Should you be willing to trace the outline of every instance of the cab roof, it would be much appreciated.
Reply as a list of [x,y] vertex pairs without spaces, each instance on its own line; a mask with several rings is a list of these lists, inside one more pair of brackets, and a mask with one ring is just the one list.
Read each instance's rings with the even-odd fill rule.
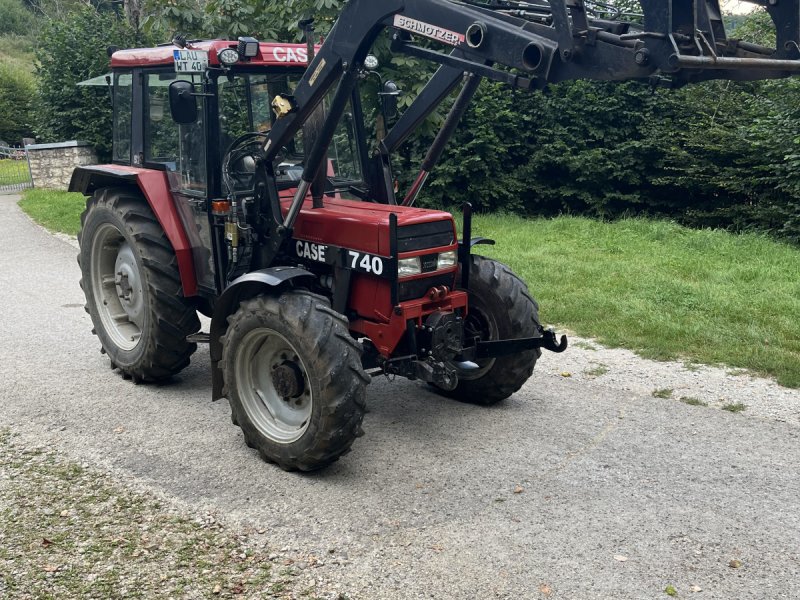
[[[307,66],[307,46],[303,44],[269,43],[259,42],[259,52],[254,58],[241,60],[239,65],[256,66],[287,67]],[[111,62],[112,68],[121,68],[144,67],[170,65],[174,64],[173,52],[179,48],[173,44],[151,48],[130,49],[117,51],[112,55]],[[188,49],[208,52],[210,66],[221,66],[217,56],[218,52],[226,48],[237,49],[238,41],[228,40],[210,40],[191,43]]]

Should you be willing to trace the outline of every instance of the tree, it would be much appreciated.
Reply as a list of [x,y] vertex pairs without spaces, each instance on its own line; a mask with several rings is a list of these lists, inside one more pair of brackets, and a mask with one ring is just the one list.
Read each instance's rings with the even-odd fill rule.
[[0,138],[12,144],[20,144],[23,137],[32,136],[33,104],[36,93],[36,86],[33,78],[28,72],[0,62]]
[[112,112],[108,89],[101,87],[77,87],[77,83],[109,72],[109,58],[106,51],[108,46],[135,47],[146,42],[126,22],[112,13],[99,13],[90,7],[83,7],[61,20],[48,21],[41,35],[48,42],[40,48],[37,72],[39,80],[39,102],[36,113],[36,131],[41,140],[50,142],[79,139],[90,142],[95,148],[101,160],[109,159],[111,152]]

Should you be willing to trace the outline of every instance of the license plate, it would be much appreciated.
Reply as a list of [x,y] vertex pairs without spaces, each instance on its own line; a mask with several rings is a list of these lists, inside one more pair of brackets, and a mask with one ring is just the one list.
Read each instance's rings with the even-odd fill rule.
[[173,55],[174,55],[175,69],[176,73],[204,73],[207,68],[209,63],[208,52],[196,50],[174,50]]

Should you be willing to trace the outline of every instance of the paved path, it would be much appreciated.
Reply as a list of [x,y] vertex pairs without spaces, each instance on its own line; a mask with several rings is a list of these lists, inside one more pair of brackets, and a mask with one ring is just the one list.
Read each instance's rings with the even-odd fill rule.
[[[800,428],[793,424],[697,408],[596,381],[560,377],[559,356],[546,356],[523,391],[501,405],[487,410],[446,400],[411,382],[377,380],[370,388],[365,437],[357,441],[352,453],[326,471],[308,476],[285,473],[261,462],[230,423],[227,403],[210,403],[209,353],[201,348],[189,369],[168,386],[135,386],[110,371],[83,309],[74,248],[30,223],[15,205],[15,196],[0,196],[0,425],[59,448],[72,457],[115,472],[134,485],[142,485],[197,508],[252,522],[266,529],[273,543],[297,552],[348,559],[343,566],[331,558],[315,573],[354,598],[663,598],[666,585],[674,585],[682,598],[800,598]],[[742,568],[728,566],[736,558]]]

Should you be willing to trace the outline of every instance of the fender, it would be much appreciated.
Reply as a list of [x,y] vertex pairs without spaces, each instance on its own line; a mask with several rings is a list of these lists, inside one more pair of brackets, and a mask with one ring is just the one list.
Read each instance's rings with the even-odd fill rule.
[[272,267],[246,274],[237,279],[229,285],[220,297],[216,300],[210,330],[210,353],[212,369],[212,400],[215,401],[223,397],[223,375],[219,364],[222,358],[222,345],[221,338],[227,330],[228,324],[227,320],[242,300],[253,297],[266,291],[273,291],[293,282],[316,277],[310,271],[297,267]]
[[169,240],[176,255],[184,297],[196,296],[198,290],[192,248],[176,207],[170,190],[166,172],[156,170],[117,165],[80,166],[74,170],[69,187],[69,192],[77,192],[90,197],[97,189],[121,185],[138,187],[147,200],[150,207]]

